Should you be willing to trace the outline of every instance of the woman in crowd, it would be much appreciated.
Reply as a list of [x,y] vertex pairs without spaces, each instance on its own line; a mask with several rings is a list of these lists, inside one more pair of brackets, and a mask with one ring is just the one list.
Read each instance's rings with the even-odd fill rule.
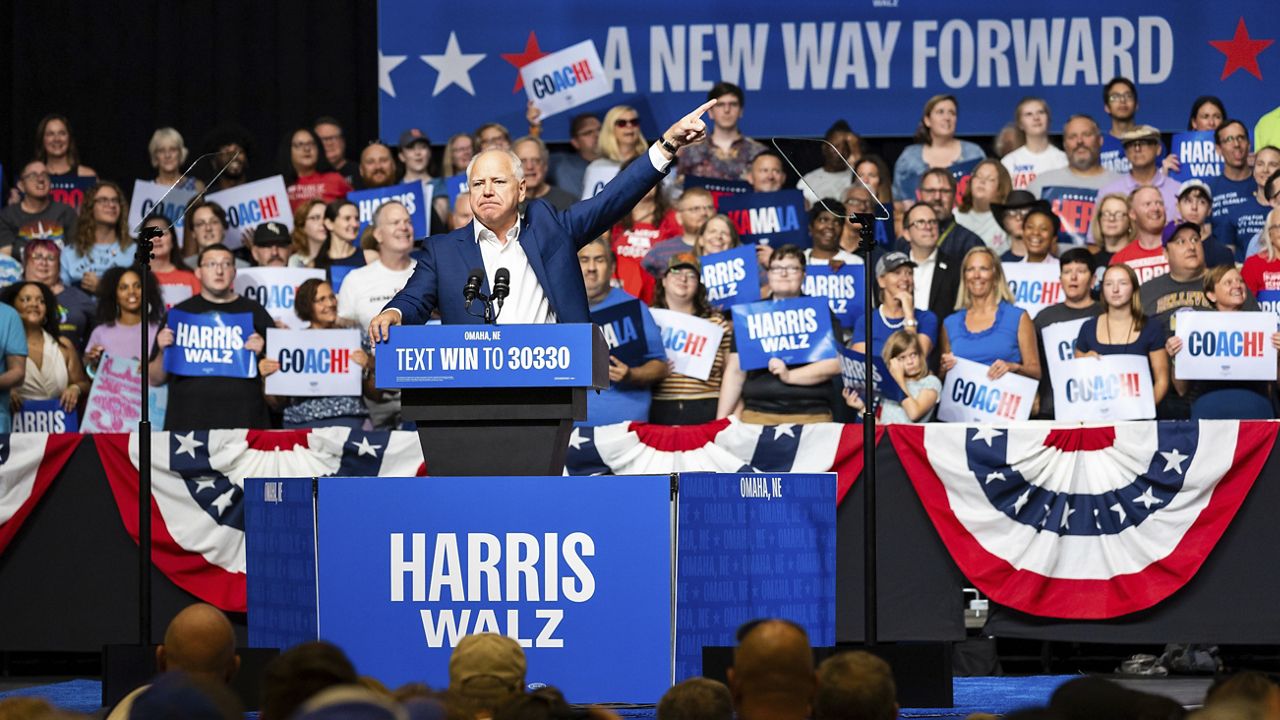
[[194,272],[187,267],[180,258],[175,258],[175,235],[171,223],[162,214],[152,213],[143,220],[143,227],[155,227],[161,229],[162,233],[154,239],[152,255],[151,269],[160,286],[160,293],[166,307],[170,307],[187,298],[200,294],[201,285]]
[[948,168],[954,165],[983,159],[985,155],[981,148],[975,144],[957,138],[958,103],[955,97],[950,95],[935,95],[926,102],[915,138],[918,143],[906,147],[894,166],[893,193],[900,211],[905,210],[909,204],[915,200],[917,187],[924,172],[930,168]]
[[732,324],[710,307],[701,278],[701,267],[696,257],[689,253],[682,253],[673,257],[666,272],[657,286],[652,307],[692,315],[709,321],[724,330],[709,376],[704,380],[673,372],[654,388],[649,417],[649,422],[668,425],[688,425],[709,422],[716,420],[719,394],[725,369],[732,344]]
[[78,283],[87,293],[96,292],[99,279],[106,270],[113,266],[126,267],[134,262],[133,242],[128,232],[127,219],[127,200],[117,183],[102,180],[87,191],[78,218],[75,238],[68,244],[61,262],[61,278],[64,284]]
[[[1273,382],[1217,380],[1180,380],[1175,377],[1172,383],[1178,394],[1191,401],[1191,419],[1272,419],[1276,416],[1273,404]],[[1232,265],[1214,267],[1205,274],[1204,283],[1205,296],[1217,312],[1236,312],[1242,309],[1248,297],[1246,285],[1239,271]],[[1177,363],[1183,347],[1182,339],[1174,335],[1166,341],[1165,348],[1173,363]],[[1280,331],[1270,336],[1271,345],[1280,350]]]
[[[899,332],[920,335],[919,342],[926,360],[936,343],[938,335],[938,318],[929,310],[916,310],[914,302],[914,270],[918,265],[903,252],[891,252],[880,257],[875,266],[878,289],[877,294],[879,305],[872,317],[873,343],[871,353],[881,354],[890,336]],[[856,313],[852,330],[850,348],[858,352],[865,353],[865,321],[862,313]]]
[[1273,291],[1280,290],[1280,208],[1275,208],[1268,213],[1262,233],[1267,240],[1261,252],[1247,258],[1243,264],[1242,275],[1248,287],[1256,296],[1261,292],[1269,290]]
[[902,213],[895,212],[892,184],[892,172],[883,158],[875,154],[866,154],[854,166],[856,173],[872,191],[876,199],[891,213],[893,220],[892,230],[894,238],[903,237],[904,231],[902,224]]
[[151,162],[157,173],[154,182],[165,187],[175,186],[182,177],[181,183],[176,185],[177,189],[198,192],[204,191],[204,183],[193,175],[189,174],[183,177],[188,151],[181,134],[173,127],[165,127],[156,130],[151,137],[148,148]]
[[1103,273],[1102,286],[1103,314],[1086,320],[1081,327],[1076,341],[1075,354],[1076,358],[1095,357],[1106,355],[1135,355],[1148,357],[1153,388],[1154,402],[1159,405],[1170,387],[1169,357],[1162,339],[1163,334],[1159,323],[1148,321],[1143,312],[1136,272],[1127,265],[1119,264],[1110,266]]
[[1028,209],[1022,220],[1022,233],[1024,256],[1016,256],[1011,249],[1001,257],[1002,262],[1056,263],[1058,234],[1060,230],[1060,221],[1048,202],[1040,201]]
[[149,349],[154,347],[155,337],[164,319],[165,310],[157,279],[154,275],[147,278],[146,306],[144,312],[141,269],[136,266],[126,268],[111,268],[103,277],[98,298],[98,323],[89,339],[85,356],[85,366],[92,372],[96,372],[104,355],[126,359],[139,357],[141,353],[141,329],[145,320]]
[[1131,204],[1128,196],[1120,193],[1112,193],[1105,196],[1097,205],[1092,223],[1091,234],[1095,242],[1089,248],[1096,253],[1095,258],[1099,267],[1106,267],[1114,255],[1132,242],[1137,233],[1131,217]]
[[610,233],[610,243],[617,258],[632,258],[639,262],[652,247],[663,240],[681,235],[683,231],[677,219],[675,210],[669,207],[662,193],[655,186],[648,191],[625,217],[613,226]]
[[1049,137],[1051,114],[1047,102],[1041,98],[1029,97],[1020,101],[1014,109],[1015,150],[1001,156],[1001,162],[1011,176],[1013,189],[1023,189],[1028,188],[1038,175],[1053,170],[1067,167],[1068,161],[1066,154],[1051,143]]
[[976,247],[967,252],[962,263],[962,280],[956,312],[944,319],[940,339],[942,369],[944,373],[950,370],[960,358],[990,366],[988,377],[995,380],[1010,371],[1034,379],[1039,379],[1041,372],[1034,327],[1028,314],[1016,306],[999,260],[988,247]]
[[[830,378],[839,374],[840,368],[837,358],[791,367],[774,357],[765,369],[742,370],[736,348],[736,336],[724,372],[717,412],[717,419],[738,413],[744,422],[763,424],[800,424],[832,421]],[[805,272],[804,251],[793,245],[784,245],[772,255],[768,272],[768,289],[775,300],[801,297]],[[833,318],[832,327],[838,327]]]
[[[358,395],[345,396],[294,397],[290,396],[268,397],[268,401],[278,408],[283,407],[283,424],[286,429],[337,426],[364,429],[369,413]],[[337,298],[330,283],[314,278],[305,281],[298,287],[295,297],[295,311],[299,318],[309,323],[308,329],[316,330],[355,327],[352,323],[337,317]],[[365,370],[362,391],[372,391],[374,384],[370,356],[361,349],[354,348],[351,357],[354,363]],[[265,358],[261,364],[264,377],[279,370],[279,361]]]
[[[609,168],[620,169],[624,163],[643,154],[647,150],[648,143],[641,132],[638,112],[630,106],[620,105],[613,107],[606,113],[601,130],[599,141],[601,156],[589,164],[586,171],[586,177],[594,177]],[[584,187],[584,197],[592,197],[596,191],[595,187]]]
[[[344,199],[332,202],[325,206],[323,225],[326,230],[326,238],[319,249],[311,266],[328,270],[335,266],[362,267],[372,260],[369,252],[357,248],[359,225],[358,207],[353,202]],[[376,252],[371,254],[376,258]]]
[[1187,129],[1193,131],[1209,131],[1216,130],[1228,116],[1222,100],[1215,96],[1199,96],[1193,101],[1190,112]]
[[724,251],[737,247],[741,244],[740,235],[732,222],[726,215],[718,214],[708,219],[702,232],[694,242],[694,254],[700,258],[704,256]]
[[[195,267],[200,252],[205,248],[215,244],[225,244],[227,231],[229,226],[225,209],[217,203],[201,200],[189,207],[184,218],[184,234],[182,250],[183,264],[187,267]],[[236,268],[248,267],[248,262],[240,258],[235,258]]]
[[956,223],[978,235],[984,243],[998,254],[1002,254],[1009,249],[1010,241],[992,213],[992,205],[1004,203],[1012,189],[1009,173],[999,160],[986,159],[976,165],[964,190],[955,219]]
[[470,134],[465,132],[452,135],[446,144],[445,151],[442,161],[442,175],[446,179],[465,172],[468,165],[475,152],[474,139]]
[[290,256],[288,262],[288,267],[311,267],[329,235],[325,223],[325,204],[317,199],[309,200],[297,209],[294,214],[294,229],[291,234],[292,243]]
[[18,411],[24,401],[57,399],[65,411],[73,411],[89,389],[89,380],[85,373],[76,350],[69,340],[60,336],[57,302],[51,290],[40,283],[23,281],[4,289],[0,299],[14,308],[20,317],[26,334],[27,350],[25,377],[23,384],[11,393],[11,410]]
[[296,129],[286,137],[281,147],[279,164],[287,189],[292,210],[295,210],[308,200],[319,199],[327,203],[344,197],[353,189],[341,175],[334,171],[326,159],[319,138],[312,129],[304,126]]
[[78,351],[82,351],[96,312],[96,298],[75,285],[63,284],[60,273],[61,249],[56,242],[46,239],[34,239],[27,242],[24,249],[23,280],[40,283],[50,288],[55,296],[60,315],[60,334],[71,341]]
[[45,164],[51,176],[57,177],[96,177],[97,173],[94,169],[81,163],[77,146],[67,118],[56,113],[44,117],[37,126],[35,158]]
[[1012,190],[1003,203],[991,203],[992,215],[1002,229],[1008,242],[1008,248],[1001,256],[1002,261],[1008,262],[1007,258],[1020,258],[1026,256],[1026,249],[1023,240],[1023,221],[1030,210],[1039,202],[1033,194],[1026,190]]
[[[922,346],[925,336],[901,330],[892,333],[887,339],[882,350],[882,356],[895,383],[904,391],[905,397],[900,401],[885,399],[880,404],[879,423],[925,423],[932,420],[939,400],[942,384],[938,377],[930,373],[926,361],[927,353]],[[852,389],[844,388],[843,395],[848,406],[861,413],[865,409],[864,401]]]

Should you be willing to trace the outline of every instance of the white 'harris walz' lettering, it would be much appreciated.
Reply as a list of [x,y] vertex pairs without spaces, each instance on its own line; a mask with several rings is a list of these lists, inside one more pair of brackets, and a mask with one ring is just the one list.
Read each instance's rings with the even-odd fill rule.
[[818,329],[817,312],[814,308],[800,308],[751,314],[746,316],[748,335],[751,339],[760,341],[762,349],[767,353],[810,348],[810,335]]

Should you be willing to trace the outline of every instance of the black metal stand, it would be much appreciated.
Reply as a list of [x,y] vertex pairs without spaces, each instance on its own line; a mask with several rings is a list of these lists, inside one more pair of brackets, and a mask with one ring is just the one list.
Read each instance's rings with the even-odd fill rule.
[[159,227],[146,226],[140,229],[137,241],[135,263],[140,267],[141,305],[140,377],[141,381],[140,418],[138,426],[139,518],[139,645],[151,645],[152,604],[151,567],[152,540],[150,507],[152,498],[151,475],[151,424],[149,416],[149,360],[150,352],[147,324],[148,310],[147,306],[148,280],[154,240],[165,232]]
[[864,401],[863,422],[864,446],[863,452],[864,534],[864,635],[866,645],[873,646],[877,643],[877,564],[875,497],[875,415],[873,381],[874,374],[873,357],[873,289],[875,280],[873,251],[875,247],[875,216],[867,213],[857,213],[850,221],[860,224],[860,241],[858,251],[864,258],[864,374],[867,391]]

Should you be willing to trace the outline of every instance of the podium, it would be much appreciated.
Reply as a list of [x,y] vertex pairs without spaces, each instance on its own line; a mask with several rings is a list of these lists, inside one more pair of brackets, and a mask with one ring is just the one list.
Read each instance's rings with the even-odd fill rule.
[[436,325],[391,327],[389,342],[378,347],[375,369],[378,388],[402,391],[402,417],[416,423],[429,474],[442,476],[561,475],[574,421],[586,420],[587,390],[608,388],[608,347],[600,330],[592,324],[552,324],[548,325]]

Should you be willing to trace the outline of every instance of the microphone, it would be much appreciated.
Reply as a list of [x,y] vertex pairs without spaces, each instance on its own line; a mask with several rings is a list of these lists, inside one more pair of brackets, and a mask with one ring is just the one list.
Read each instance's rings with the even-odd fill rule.
[[466,308],[469,309],[470,304],[475,300],[479,293],[483,281],[484,273],[483,269],[476,268],[470,271],[465,285],[463,291],[463,296],[466,303]]
[[509,269],[503,267],[496,270],[495,275],[495,279],[492,291],[492,299],[496,300],[500,309],[503,302],[510,292],[510,274]]

